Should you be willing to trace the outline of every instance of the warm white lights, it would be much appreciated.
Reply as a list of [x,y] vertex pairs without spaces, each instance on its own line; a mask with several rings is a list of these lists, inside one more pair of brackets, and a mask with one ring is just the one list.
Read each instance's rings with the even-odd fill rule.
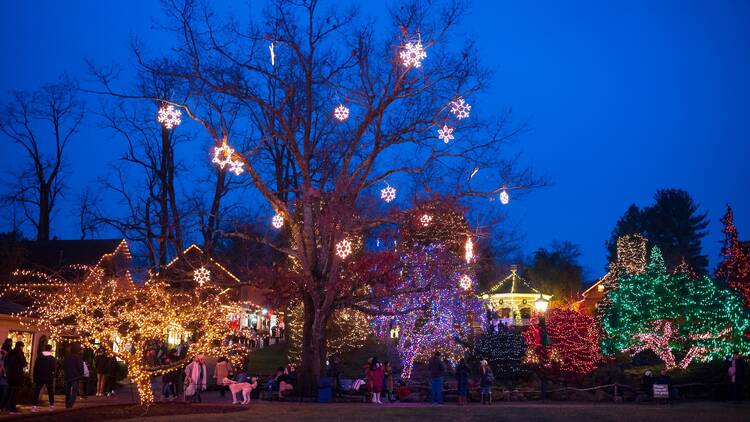
[[390,186],[387,186],[381,190],[381,199],[388,203],[395,199],[396,195],[396,189]]
[[181,124],[181,110],[175,109],[173,105],[168,105],[160,108],[158,111],[157,121],[163,125],[167,129],[171,129]]
[[469,237],[466,242],[465,245],[465,259],[467,263],[471,263],[470,262],[474,255],[473,254],[473,242],[471,238]]
[[346,239],[339,241],[336,245],[336,253],[340,258],[344,259],[352,253],[352,245],[350,241]]
[[509,202],[509,195],[506,190],[502,190],[499,196],[500,201],[503,205],[507,205]]
[[464,275],[460,278],[459,283],[460,287],[464,290],[470,290],[472,286],[472,282],[471,278],[467,275]]
[[420,41],[418,41],[415,43],[410,42],[405,45],[400,53],[400,57],[404,66],[407,67],[412,66],[416,68],[421,67],[421,61],[425,59],[427,55]]
[[433,218],[431,215],[427,214],[423,214],[420,218],[420,220],[421,224],[425,227],[429,226]]
[[337,120],[342,121],[346,120],[349,116],[349,108],[348,108],[342,104],[339,104],[334,110],[334,116]]
[[233,172],[234,174],[238,176],[242,173],[244,172],[243,165],[244,167],[244,162],[243,162],[239,160],[231,160],[229,164],[230,166],[229,171]]
[[212,162],[218,165],[222,170],[228,165],[232,165],[232,157],[235,151],[224,142],[221,147],[216,147],[214,150],[214,154]]
[[210,282],[210,271],[206,268],[204,267],[200,267],[194,271],[193,276],[194,281],[198,283],[200,286],[204,286],[209,280]]
[[272,226],[277,229],[280,229],[283,225],[284,224],[283,217],[279,214],[277,214],[273,216],[272,221]]

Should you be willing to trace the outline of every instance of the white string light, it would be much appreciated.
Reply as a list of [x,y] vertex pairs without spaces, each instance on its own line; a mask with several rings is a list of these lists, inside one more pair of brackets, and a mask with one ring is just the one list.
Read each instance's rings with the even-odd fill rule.
[[352,245],[350,241],[346,239],[339,241],[336,245],[336,253],[340,258],[344,259],[349,256],[352,252]]
[[270,58],[272,66],[275,66],[275,46],[273,42],[271,42],[271,43],[269,46]]
[[334,116],[337,120],[342,121],[346,120],[349,116],[349,108],[348,108],[342,104],[339,104],[334,110]]
[[198,283],[200,286],[204,286],[209,280],[210,282],[210,271],[206,268],[202,266],[194,271],[193,276],[194,281]]
[[472,280],[468,275],[464,275],[460,278],[459,282],[459,286],[464,290],[467,290],[471,289],[472,285]]
[[467,103],[465,101],[461,96],[456,100],[451,102],[451,111],[455,116],[459,120],[469,117],[471,106]]
[[421,61],[425,59],[427,55],[420,40],[415,43],[409,42],[405,44],[401,52],[400,53],[400,57],[404,66],[407,67],[412,66],[416,68],[421,68]]
[[500,202],[504,205],[507,205],[509,202],[509,195],[506,190],[502,190],[500,194],[499,195]]
[[454,129],[445,124],[442,128],[438,130],[439,139],[443,140],[445,144],[449,143],[450,140],[454,139],[453,133]]
[[394,200],[396,196],[396,189],[390,186],[387,186],[381,190],[381,199],[388,203]]
[[283,217],[279,214],[277,214],[273,216],[272,221],[272,226],[277,229],[280,229],[283,225],[284,224]]
[[175,109],[173,105],[168,105],[162,107],[158,110],[157,121],[162,124],[163,124],[166,129],[171,129],[181,124],[181,110]]
[[234,174],[238,176],[242,173],[244,172],[243,165],[244,167],[244,163],[240,160],[232,160],[230,163],[230,167],[229,171],[233,172]]
[[420,219],[421,224],[425,227],[429,226],[433,218],[431,215],[427,214],[423,214]]
[[212,162],[218,165],[222,169],[229,165],[233,162],[232,157],[234,153],[234,149],[230,147],[224,142],[221,147],[215,147]]
[[471,238],[472,237],[468,237],[466,242],[465,245],[465,259],[467,263],[471,263],[470,262],[474,255],[473,254],[473,242]]

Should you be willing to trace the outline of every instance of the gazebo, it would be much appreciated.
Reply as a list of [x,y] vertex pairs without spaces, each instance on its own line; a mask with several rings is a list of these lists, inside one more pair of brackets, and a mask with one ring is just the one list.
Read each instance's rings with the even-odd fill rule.
[[548,301],[551,299],[552,295],[544,294],[532,286],[517,274],[517,265],[511,265],[511,271],[509,275],[499,281],[480,296],[486,303],[488,311],[497,315],[493,318],[489,318],[498,320],[494,325],[501,323],[508,326],[514,325],[521,326],[528,325],[535,306],[535,301],[541,297]]

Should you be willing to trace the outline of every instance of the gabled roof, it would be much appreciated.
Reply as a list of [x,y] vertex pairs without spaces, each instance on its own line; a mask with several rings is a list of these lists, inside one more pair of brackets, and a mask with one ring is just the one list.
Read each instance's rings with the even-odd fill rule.
[[23,269],[44,270],[57,270],[63,267],[73,265],[81,265],[94,266],[98,264],[104,255],[113,254],[125,241],[121,239],[94,239],[90,240],[59,240],[37,241],[24,241],[19,243],[23,251],[23,258],[19,267]]
[[209,269],[212,281],[221,283],[223,281],[239,285],[240,279],[213,258],[206,257],[204,251],[195,244],[191,244],[189,247],[167,264],[158,276],[168,279],[170,283],[177,284],[193,281],[193,272],[200,267],[205,267]]
[[515,294],[540,294],[539,290],[533,287],[521,277],[517,275],[517,268],[514,264],[511,268],[511,273],[507,276],[496,283],[482,294],[492,295]]

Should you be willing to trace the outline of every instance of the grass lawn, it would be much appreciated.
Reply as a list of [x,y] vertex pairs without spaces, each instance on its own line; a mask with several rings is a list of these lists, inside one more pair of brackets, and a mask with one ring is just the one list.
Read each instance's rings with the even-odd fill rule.
[[177,418],[180,422],[193,421],[214,421],[231,422],[267,420],[277,421],[352,421],[417,420],[433,422],[444,421],[593,421],[601,422],[612,421],[709,421],[714,422],[750,420],[750,405],[739,406],[712,402],[695,402],[671,406],[663,405],[568,404],[543,404],[499,403],[491,406],[473,405],[466,407],[459,407],[455,405],[400,404],[396,405],[342,404],[258,403],[254,403],[245,411],[235,413],[164,416],[146,418],[151,422],[172,422]]

